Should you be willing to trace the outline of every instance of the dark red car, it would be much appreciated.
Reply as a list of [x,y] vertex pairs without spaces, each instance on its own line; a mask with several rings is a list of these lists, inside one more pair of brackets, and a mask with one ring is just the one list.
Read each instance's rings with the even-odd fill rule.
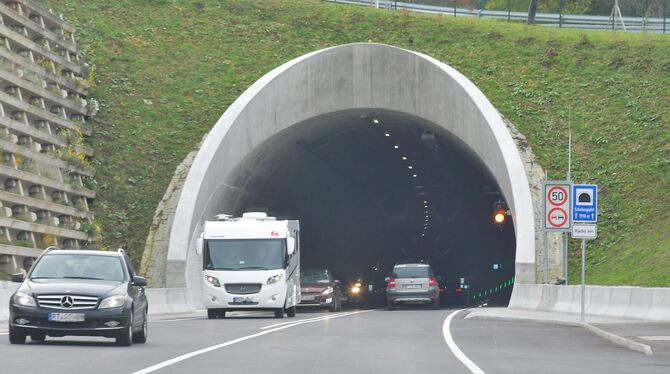
[[326,307],[333,312],[340,311],[342,303],[341,298],[340,281],[335,279],[331,272],[327,269],[308,269],[301,271],[301,300],[298,306],[305,306]]

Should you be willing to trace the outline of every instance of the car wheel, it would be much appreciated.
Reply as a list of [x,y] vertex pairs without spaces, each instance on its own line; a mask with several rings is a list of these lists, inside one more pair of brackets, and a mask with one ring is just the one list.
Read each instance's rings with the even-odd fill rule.
[[20,332],[10,326],[9,331],[9,340],[11,344],[25,344],[26,338],[26,334]]
[[141,331],[134,334],[133,335],[132,339],[133,343],[146,343],[148,334],[148,324],[147,311],[145,310],[143,317],[143,322],[142,329]]
[[276,309],[274,312],[275,318],[284,318],[285,308],[281,307],[283,308]]
[[431,306],[433,310],[439,309],[440,305],[440,303],[439,298],[433,300]]
[[132,309],[129,313],[128,322],[128,326],[122,329],[120,336],[116,337],[116,346],[131,346],[133,341],[133,334],[132,327],[134,319]]
[[46,335],[44,334],[32,334],[31,336],[30,334],[31,340],[31,341],[36,342],[44,342],[46,337]]
[[294,306],[287,309],[286,308],[286,313],[288,317],[295,317],[296,313],[296,306]]
[[391,311],[395,310],[396,307],[394,303],[392,302],[394,301],[388,300],[387,303],[387,310]]

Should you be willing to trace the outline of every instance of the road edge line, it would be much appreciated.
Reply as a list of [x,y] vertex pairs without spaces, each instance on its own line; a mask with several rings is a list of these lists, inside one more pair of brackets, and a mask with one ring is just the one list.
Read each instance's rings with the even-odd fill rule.
[[465,309],[459,309],[450,314],[444,321],[442,330],[444,339],[447,345],[456,358],[462,363],[474,374],[485,374],[485,372],[480,368],[461,351],[453,339],[450,332],[450,325],[451,321],[455,315],[464,310]]

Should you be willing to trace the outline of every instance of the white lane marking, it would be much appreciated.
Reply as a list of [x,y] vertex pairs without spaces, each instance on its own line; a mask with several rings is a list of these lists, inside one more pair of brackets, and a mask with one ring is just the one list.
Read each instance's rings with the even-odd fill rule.
[[323,321],[355,314],[369,312],[369,311],[363,311],[353,312],[346,314],[341,314],[329,316],[329,318],[324,318],[313,321],[306,320],[294,322],[294,323],[267,330],[261,332],[236,339],[185,354],[159,363],[150,367],[137,371],[131,374],[147,374],[199,355],[238,343],[261,336],[285,329],[308,323]]
[[310,322],[329,319],[329,317],[342,315],[343,316],[353,314],[350,312],[346,312],[348,313],[335,313],[322,316],[318,317],[308,318],[291,321],[284,322],[266,326],[259,328],[263,330],[280,326],[294,323],[299,322]]
[[639,336],[639,338],[646,340],[655,341],[670,341],[670,336]]
[[184,321],[200,319],[204,319],[204,317],[183,317],[185,318],[170,319],[150,320],[148,321],[151,323],[169,322],[173,322]]
[[486,373],[482,370],[462,352],[456,344],[451,335],[450,330],[450,324],[453,317],[464,309],[460,309],[455,311],[446,318],[443,325],[443,334],[445,341],[452,352],[456,357],[459,360],[474,374],[484,374]]
[[7,335],[10,333],[6,332],[2,332],[1,334],[0,332],[0,335]]

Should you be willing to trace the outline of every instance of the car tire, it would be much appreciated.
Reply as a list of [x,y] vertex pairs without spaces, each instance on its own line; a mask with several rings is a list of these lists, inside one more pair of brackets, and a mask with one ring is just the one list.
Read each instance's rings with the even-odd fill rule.
[[434,299],[431,303],[431,307],[434,311],[435,310],[439,309],[440,305],[439,297],[438,299]]
[[287,308],[286,311],[287,316],[292,318],[296,316],[296,306],[292,306],[294,307]]
[[9,331],[9,340],[11,344],[25,344],[26,340],[26,334],[20,332],[10,326]]
[[387,310],[392,311],[396,309],[396,307],[394,303],[393,302],[393,301],[388,300],[387,303]]
[[132,308],[129,313],[128,320],[128,325],[121,330],[121,335],[117,336],[115,340],[117,346],[131,346],[133,342],[133,334],[132,327],[134,319]]
[[31,340],[31,341],[36,342],[44,342],[46,338],[46,335],[44,334],[32,334],[31,336],[30,334]]
[[275,319],[276,318],[284,318],[285,308],[281,307],[283,308],[276,309],[274,312]]
[[143,321],[142,330],[138,332],[133,334],[132,341],[134,343],[146,343],[148,334],[148,324],[147,311],[145,310],[143,317]]

